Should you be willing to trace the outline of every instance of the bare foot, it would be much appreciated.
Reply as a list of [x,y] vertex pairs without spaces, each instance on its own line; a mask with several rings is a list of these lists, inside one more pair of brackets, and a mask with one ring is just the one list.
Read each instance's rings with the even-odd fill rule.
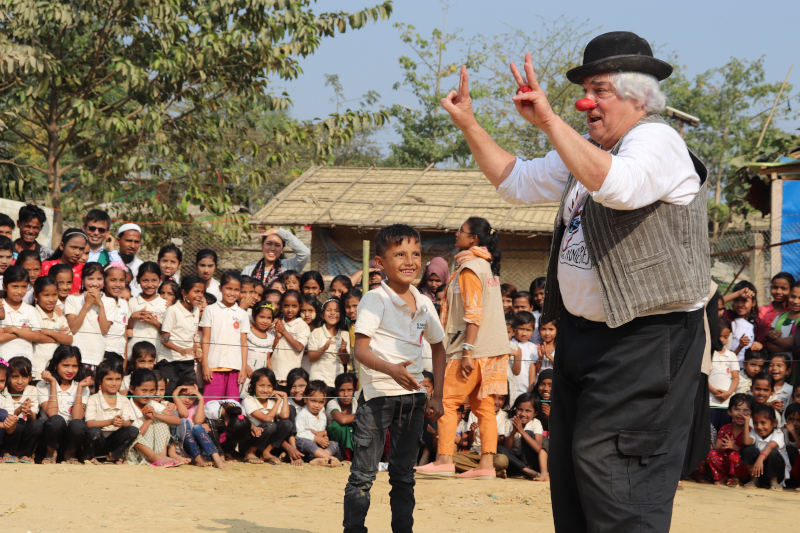
[[227,466],[224,460],[220,457],[218,456],[213,458],[214,464],[215,467],[221,469],[227,468]]
[[335,457],[331,457],[328,462],[328,466],[331,467],[337,467],[341,466],[341,462],[336,458]]
[[304,466],[304,462],[303,459],[292,459],[291,461],[291,465],[297,467]]
[[167,455],[170,459],[182,462],[184,464],[188,464],[192,462],[192,459],[188,457],[179,450],[177,448],[175,445],[169,447]]
[[496,471],[496,476],[497,478],[506,479],[507,477],[507,473],[506,469],[503,469]]
[[201,455],[199,455],[193,460],[193,464],[200,467],[204,467],[211,466],[211,463],[208,462],[203,459]]
[[541,474],[535,478],[534,477],[534,481],[541,482],[549,482],[550,478],[549,473],[545,472],[546,473]]
[[310,461],[309,462],[308,464],[312,466],[327,466],[328,464],[328,458],[315,458]]

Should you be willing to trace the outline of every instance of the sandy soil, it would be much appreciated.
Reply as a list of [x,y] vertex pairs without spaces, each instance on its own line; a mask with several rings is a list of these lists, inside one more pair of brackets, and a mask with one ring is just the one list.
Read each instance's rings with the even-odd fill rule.
[[[168,469],[128,466],[82,466],[0,465],[0,529],[3,533],[73,531],[220,531],[262,533],[326,533],[341,531],[343,489],[348,475],[348,468],[302,467],[234,464],[225,471],[190,466]],[[485,481],[422,480],[417,483],[416,532],[494,532],[524,531],[533,533],[553,531],[548,485],[525,480],[499,480]],[[745,519],[745,509],[759,509],[759,517],[770,517],[770,531],[794,530],[800,493],[734,489],[686,483],[686,488],[677,495],[672,531],[736,532],[753,531],[753,522]],[[388,473],[380,473],[373,489],[372,507],[366,524],[374,532],[389,531]]]

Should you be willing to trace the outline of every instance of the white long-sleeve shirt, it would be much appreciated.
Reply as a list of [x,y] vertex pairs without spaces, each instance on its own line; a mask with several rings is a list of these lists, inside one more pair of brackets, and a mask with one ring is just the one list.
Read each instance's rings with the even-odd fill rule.
[[[592,192],[578,182],[566,199],[563,211],[563,221],[566,226],[559,253],[558,276],[562,298],[565,306],[570,313],[596,322],[605,322],[605,314],[594,268],[586,247],[582,222],[583,209],[590,193],[594,201],[608,208],[620,210],[634,210],[660,201],[678,205],[687,205],[696,197],[701,185],[685,144],[676,131],[664,124],[654,123],[639,126],[629,132],[623,141],[617,154],[612,156],[611,168],[599,190]],[[561,201],[570,173],[557,151],[551,151],[542,158],[526,161],[518,158],[510,174],[497,189],[498,194],[511,203],[530,204]],[[657,314],[678,311],[689,311],[702,308],[703,300],[692,304],[658,309]]]

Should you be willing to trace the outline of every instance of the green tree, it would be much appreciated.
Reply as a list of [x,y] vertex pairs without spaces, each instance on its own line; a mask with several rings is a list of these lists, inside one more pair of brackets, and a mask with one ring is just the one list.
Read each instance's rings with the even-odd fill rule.
[[66,3],[51,0],[1,0],[0,5],[0,133],[6,146],[18,141],[34,148],[38,159],[24,163],[12,153],[5,164],[46,177],[49,205],[65,212],[124,198],[123,210],[139,210],[161,220],[179,220],[186,214],[175,208],[174,198],[180,195],[214,215],[225,216],[232,201],[227,184],[232,180],[257,185],[267,177],[262,168],[236,177],[237,164],[267,148],[264,160],[276,165],[293,158],[286,148],[305,145],[324,158],[337,143],[349,140],[357,129],[385,121],[385,114],[351,112],[333,116],[317,124],[286,121],[265,140],[243,139],[249,128],[230,117],[286,109],[291,103],[288,93],[275,94],[271,86],[276,79],[293,79],[303,74],[297,60],[315,52],[324,38],[388,17],[393,9],[390,1],[353,13],[313,13],[310,0],[169,0],[158,2],[124,0],[82,0]]

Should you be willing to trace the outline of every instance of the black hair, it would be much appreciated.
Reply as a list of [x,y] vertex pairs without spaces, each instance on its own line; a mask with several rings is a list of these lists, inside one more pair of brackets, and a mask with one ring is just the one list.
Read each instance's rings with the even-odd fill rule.
[[110,373],[116,373],[122,376],[123,374],[123,365],[121,361],[110,359],[104,359],[98,366],[96,370],[95,380],[97,384],[98,390],[104,378]]
[[185,375],[178,378],[175,389],[182,387],[192,386],[193,385],[197,385],[197,377],[193,374],[188,374],[190,375]]
[[135,366],[135,362],[140,358],[146,355],[150,355],[156,358],[156,347],[151,342],[147,341],[139,341],[134,344],[131,351],[131,358],[130,362],[132,366]]
[[48,361],[46,370],[52,374],[60,384],[64,385],[61,381],[61,376],[58,375],[57,367],[60,362],[73,356],[78,362],[78,372],[72,380],[75,381],[81,381],[85,376],[84,369],[81,365],[81,350],[76,346],[71,346],[68,344],[60,344],[53,353],[53,357]]
[[142,278],[145,273],[152,273],[156,275],[160,281],[162,274],[161,269],[157,262],[150,261],[146,261],[140,265],[137,273],[136,278],[137,283],[140,283]]
[[38,206],[33,204],[26,204],[20,208],[18,215],[18,222],[21,224],[30,220],[38,219],[41,224],[44,225],[47,219],[44,210]]
[[338,309],[340,317],[338,322],[336,325],[337,329],[341,331],[347,329],[346,316],[344,308],[343,301],[338,298],[333,298],[333,297],[323,302],[320,306],[320,310],[321,324],[325,324],[324,316],[325,308],[328,304],[334,303]]
[[719,325],[720,331],[724,330],[725,329],[732,330],[732,324],[727,320],[721,317]]
[[755,360],[767,360],[767,352],[765,348],[758,350],[753,350],[750,348],[745,349],[744,358],[745,361]]
[[266,377],[274,389],[277,389],[278,385],[277,380],[273,371],[266,367],[255,369],[250,378],[250,382],[248,386],[247,393],[251,396],[255,396],[257,383],[262,377]]
[[271,289],[267,288],[264,293],[263,297],[266,299],[266,297],[272,294],[277,294],[279,297],[279,299],[283,297],[283,293],[275,289]]
[[85,279],[91,275],[98,272],[104,275],[103,266],[98,262],[85,262],[81,275],[82,284],[85,284]]
[[105,351],[103,357],[102,361],[113,361],[118,362],[124,366],[124,360],[123,356],[115,352],[111,351]]
[[755,406],[755,402],[752,396],[748,394],[742,393],[737,393],[730,397],[728,411],[730,411],[734,408],[742,404],[746,404],[752,413]]
[[30,360],[26,357],[22,356],[15,356],[8,360],[8,367],[9,371],[8,375],[10,376],[11,372],[15,372],[19,373],[22,377],[32,377],[32,364]]
[[168,381],[164,374],[161,370],[154,368],[152,371],[155,377],[157,384],[159,381],[163,381],[167,382]]
[[776,353],[769,355],[769,361],[771,362],[776,359],[782,359],[789,370],[791,368],[792,362],[792,358],[790,354],[786,352]]
[[249,285],[253,285],[254,287],[259,284],[259,281],[252,277],[247,275],[242,275],[241,278],[241,285],[243,286],[249,284]]
[[354,298],[360,301],[363,296],[361,290],[352,288],[341,297],[343,304],[350,298]]
[[307,384],[310,381],[308,372],[304,369],[299,367],[291,370],[288,372],[286,382],[287,392],[298,379],[302,379],[306,381]]
[[558,318],[544,319],[540,317],[539,324],[538,328],[539,326],[540,330],[542,326],[550,324],[552,324],[557,330],[559,325],[558,322]]
[[[301,309],[303,304],[307,304],[312,306],[315,311],[315,317],[312,321],[310,325],[315,328],[323,325],[324,321],[322,317],[322,308],[321,304],[317,298],[309,294],[302,294],[302,295],[299,301]],[[297,316],[300,316],[299,312]]]
[[517,292],[517,288],[513,284],[507,283],[503,283],[500,285],[501,295],[504,297],[508,297],[513,299],[514,294]]
[[534,325],[536,321],[535,316],[531,312],[525,311],[521,311],[514,315],[511,322],[512,327],[516,328],[520,326],[529,324]]
[[304,395],[307,398],[311,396],[311,394],[315,392],[320,393],[325,397],[328,395],[328,386],[324,381],[320,380],[311,380],[307,385],[305,390]]
[[261,300],[255,304],[252,308],[252,316],[254,320],[262,310],[267,309],[272,313],[273,319],[277,317],[279,311],[272,306],[267,300]]
[[383,228],[376,234],[375,238],[376,256],[384,257],[385,253],[392,247],[400,246],[406,239],[412,242],[421,243],[421,238],[419,232],[410,226],[403,224],[393,224]]
[[34,282],[33,286],[34,292],[34,296],[38,296],[44,289],[50,286],[57,286],[57,283],[54,277],[46,276],[41,276]]
[[208,292],[204,292],[204,297],[206,301],[207,305],[211,305],[217,302],[217,300],[216,296]]
[[432,382],[431,383],[435,385],[435,377],[433,373],[429,371],[425,370],[424,369],[422,373],[423,375],[423,379],[428,379]]
[[243,416],[242,408],[235,403],[223,401],[221,405],[227,416],[227,422],[223,419],[221,420],[222,424],[220,428],[221,432],[227,433],[232,442],[237,443],[248,437],[251,429],[251,424],[247,417]]
[[[284,300],[290,297],[297,298],[298,304],[302,304],[302,295],[299,291],[291,289],[282,294],[280,305],[283,306]],[[266,292],[265,295],[266,297]]]
[[90,209],[85,216],[83,222],[84,225],[90,222],[106,222],[109,226],[109,230],[111,223],[111,219],[107,212],[99,209]]
[[286,286],[285,282],[280,279],[276,278],[271,281],[267,286],[266,290],[268,291],[272,290],[278,292],[282,294],[281,290],[275,289],[271,288],[277,284],[278,284],[282,285],[284,291],[286,290]]
[[285,283],[286,279],[293,276],[300,280],[301,275],[298,271],[290,269],[283,272],[279,275],[277,279],[279,279]]
[[23,282],[29,283],[30,278],[27,271],[18,264],[16,264],[8,267],[4,274],[3,279],[4,286],[7,287],[9,284],[17,282]]
[[216,266],[218,263],[218,258],[217,254],[213,249],[205,248],[198,251],[195,256],[195,265],[197,265],[201,259],[206,258],[211,258]]
[[[88,243],[88,238],[81,228],[70,228],[63,232],[61,240],[61,245],[65,245],[71,240],[76,237],[81,237]],[[63,254],[63,250],[59,246],[49,258],[49,260],[53,260],[60,259]]]
[[775,409],[768,405],[763,404],[761,405],[756,405],[752,410],[752,416],[754,419],[756,415],[761,415],[766,416],[770,420],[777,423],[777,418],[776,414]]
[[127,274],[132,274],[129,267],[123,263],[122,264],[116,263],[110,263],[106,265],[103,269],[103,273],[104,279],[109,276],[109,274],[113,269],[117,269],[121,270],[127,281]]
[[7,215],[3,213],[0,213],[0,226],[9,226],[13,231],[16,227],[16,226],[13,220]]
[[[54,264],[50,269],[47,275],[55,280],[60,273],[64,272],[69,273],[71,279],[73,279],[73,273],[72,269],[69,265],[59,264]],[[84,264],[84,271],[86,267]]]
[[529,305],[533,310],[535,307],[534,300],[531,292],[525,291],[519,291],[512,297],[512,302],[519,298],[523,298],[527,299]]
[[0,250],[5,250],[13,252],[13,241],[9,238],[5,236],[0,236]]
[[237,282],[242,283],[242,275],[238,272],[229,270],[222,274],[220,282],[220,286],[223,286],[227,284],[232,281],[236,281]]
[[155,371],[147,369],[135,369],[130,376],[130,381],[128,389],[128,395],[131,396],[133,392],[131,392],[134,387],[138,387],[147,382],[152,381],[156,384],[157,388],[158,380]]
[[165,255],[170,252],[175,254],[177,258],[179,263],[182,263],[182,252],[179,247],[174,244],[170,243],[162,247],[159,251],[157,257],[159,262],[163,257]]
[[198,275],[189,275],[181,279],[179,290],[179,294],[189,293],[195,285],[200,284],[205,288],[205,283],[203,279]]
[[791,415],[796,414],[800,415],[800,403],[790,403],[786,408],[784,412],[784,419],[789,419],[787,418]]
[[546,286],[546,277],[536,277],[531,283],[529,287],[529,291],[532,295],[534,293],[534,289],[540,289],[544,290]]
[[34,260],[40,263],[42,262],[39,253],[35,250],[24,250],[18,254],[15,265],[21,265],[26,261],[30,260]]
[[758,317],[758,311],[757,298],[758,292],[755,286],[751,282],[743,280],[735,284],[732,290],[733,292],[737,292],[741,290],[746,288],[750,290],[754,293],[754,296],[752,297],[753,303],[751,310],[745,318],[749,323],[755,324]]
[[353,288],[352,280],[348,276],[340,274],[334,277],[329,285],[329,291],[333,284],[333,283],[337,282],[343,284],[346,288],[345,293]]
[[165,286],[170,286],[172,289],[176,297],[176,302],[180,300],[181,296],[181,288],[178,283],[171,279],[167,279],[160,284],[158,289],[159,291]]
[[770,390],[774,390],[774,378],[770,373],[762,371],[754,376],[751,381],[751,389],[757,380],[764,380],[768,381]]
[[342,385],[346,383],[351,383],[355,389],[357,382],[357,377],[354,373],[350,372],[345,372],[336,376],[334,384],[334,388],[337,392]]
[[771,278],[771,283],[774,283],[778,279],[782,279],[786,280],[789,284],[790,288],[794,286],[796,282],[796,278],[790,273],[786,272],[780,272]]
[[307,282],[312,280],[316,282],[320,288],[320,292],[325,291],[325,285],[321,274],[317,271],[313,270],[310,270],[303,273],[300,279],[300,288],[302,292],[304,286]]
[[535,393],[530,392],[521,394],[517,397],[510,411],[510,416],[514,416],[517,409],[522,403],[529,402],[532,404],[536,415],[541,412],[541,400],[539,396]]
[[374,283],[369,285],[369,290],[374,290],[380,287],[381,287],[381,283]]
[[494,230],[486,219],[479,217],[469,217],[466,221],[471,233],[478,238],[478,245],[486,248],[491,255],[491,270],[494,276],[499,276],[501,268],[501,253],[499,247],[499,234]]
[[435,292],[436,296],[437,295],[442,292],[445,292],[447,289],[447,284],[443,284],[437,288]]

